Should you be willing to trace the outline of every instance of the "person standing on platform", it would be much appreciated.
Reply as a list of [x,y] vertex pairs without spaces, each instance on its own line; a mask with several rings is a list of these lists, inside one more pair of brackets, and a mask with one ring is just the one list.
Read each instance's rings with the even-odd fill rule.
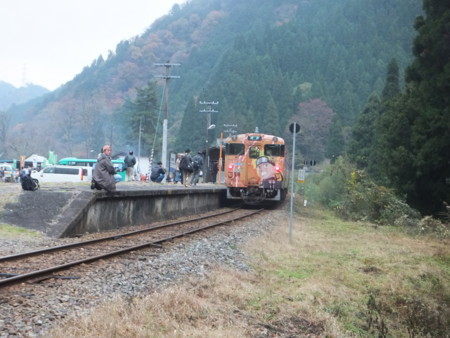
[[166,170],[163,168],[162,163],[163,162],[159,162],[156,164],[158,165],[153,168],[151,173],[150,180],[157,183],[161,183],[165,176]]
[[180,169],[182,172],[182,182],[185,186],[186,188],[191,182],[191,177],[193,172],[192,159],[191,155],[190,154],[191,150],[189,149],[190,148],[186,149],[185,153],[180,162]]
[[115,170],[110,158],[111,154],[111,148],[109,145],[105,145],[102,149],[103,151],[102,155],[100,155],[95,166],[93,174],[93,179],[95,183],[95,187],[98,188],[103,189],[109,192],[116,190]]
[[125,157],[124,161],[126,168],[126,177],[125,181],[134,181],[134,167],[136,163],[136,159],[134,155],[133,156],[133,151],[129,151],[128,155]]
[[182,173],[179,166],[181,161],[182,155],[183,154],[177,154],[177,158],[175,164],[174,182],[174,184],[176,184],[180,181],[182,185]]
[[203,170],[203,159],[202,152],[199,151],[193,158],[193,167],[194,171],[192,177],[191,182],[192,186],[193,184],[195,187],[199,180],[201,171]]

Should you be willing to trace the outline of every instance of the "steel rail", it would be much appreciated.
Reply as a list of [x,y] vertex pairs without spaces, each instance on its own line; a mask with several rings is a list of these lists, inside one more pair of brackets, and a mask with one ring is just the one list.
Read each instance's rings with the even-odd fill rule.
[[[251,216],[264,210],[265,209],[259,209],[252,212],[229,220],[216,222],[212,224],[194,229],[154,241],[114,251],[104,254],[88,258],[67,263],[60,265],[15,276],[0,281],[0,288],[10,285],[20,283],[30,279],[39,277],[70,268],[77,265],[89,263],[98,260],[115,256],[133,251],[139,250],[181,237],[221,225]],[[186,221],[190,222],[191,220]]]
[[102,241],[115,240],[125,237],[132,236],[137,234],[151,231],[162,228],[196,221],[210,218],[222,215],[233,212],[241,208],[234,209],[225,211],[212,215],[203,216],[195,219],[181,221],[177,221],[166,223],[159,225],[146,228],[125,233],[116,235],[99,238],[96,239],[67,244],[53,247],[26,252],[5,256],[0,257],[0,262],[4,262],[36,255],[66,249],[102,242]]

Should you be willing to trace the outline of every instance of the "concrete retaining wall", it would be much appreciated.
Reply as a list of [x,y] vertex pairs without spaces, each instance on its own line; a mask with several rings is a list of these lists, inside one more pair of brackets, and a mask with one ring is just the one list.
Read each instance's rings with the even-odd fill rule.
[[225,189],[220,188],[212,189],[195,188],[197,189],[162,190],[117,191],[111,194],[104,192],[97,192],[93,194],[88,192],[81,193],[65,210],[59,219],[59,223],[54,232],[48,235],[55,237],[71,237],[87,233],[97,232],[114,229],[126,226],[148,224],[159,221],[174,219],[178,217],[191,215],[216,209],[224,204]]

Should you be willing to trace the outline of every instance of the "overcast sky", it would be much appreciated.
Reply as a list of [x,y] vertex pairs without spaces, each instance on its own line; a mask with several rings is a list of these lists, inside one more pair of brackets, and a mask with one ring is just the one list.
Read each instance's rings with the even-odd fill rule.
[[109,50],[115,51],[115,47],[119,42],[141,34],[158,18],[169,13],[174,3],[183,4],[186,0],[27,0],[0,0],[0,80],[20,88],[29,82],[53,90],[72,79],[101,54],[106,58]]

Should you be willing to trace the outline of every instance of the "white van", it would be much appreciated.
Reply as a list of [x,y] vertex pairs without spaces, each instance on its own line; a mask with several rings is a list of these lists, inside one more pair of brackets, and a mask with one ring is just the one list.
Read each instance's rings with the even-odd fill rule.
[[5,163],[1,163],[0,166],[4,171],[3,181],[6,182],[14,182],[14,171],[13,167],[9,164]]
[[71,166],[61,165],[51,165],[53,166],[48,166],[38,172],[32,172],[31,177],[38,180],[39,183],[52,182],[90,182],[92,178],[92,167]]

